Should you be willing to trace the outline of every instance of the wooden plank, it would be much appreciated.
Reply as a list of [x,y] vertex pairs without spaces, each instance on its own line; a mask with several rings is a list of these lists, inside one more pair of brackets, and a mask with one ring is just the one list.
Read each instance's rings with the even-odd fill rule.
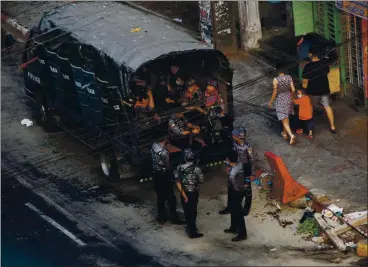
[[323,232],[325,232],[336,248],[340,251],[346,251],[347,248],[346,247],[344,243],[337,235],[331,227],[327,224],[319,213],[315,213],[314,216],[314,217],[317,221],[320,227],[322,228]]
[[[356,219],[349,224],[355,227],[365,224],[367,224],[368,223],[367,219],[368,221],[367,215],[364,216]],[[338,235],[339,235],[347,231],[352,229],[349,225],[345,224],[338,226],[334,228],[334,232]]]

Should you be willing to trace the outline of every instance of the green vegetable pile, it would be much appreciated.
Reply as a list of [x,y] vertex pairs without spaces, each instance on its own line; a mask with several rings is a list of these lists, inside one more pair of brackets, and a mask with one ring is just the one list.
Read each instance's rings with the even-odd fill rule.
[[307,218],[303,223],[298,225],[297,232],[299,234],[309,234],[313,236],[318,236],[320,232],[320,228],[315,218]]

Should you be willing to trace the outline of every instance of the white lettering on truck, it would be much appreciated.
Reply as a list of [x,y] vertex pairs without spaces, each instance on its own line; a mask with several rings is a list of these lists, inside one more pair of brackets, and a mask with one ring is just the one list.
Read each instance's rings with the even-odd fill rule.
[[51,71],[55,73],[59,73],[58,72],[57,68],[55,68],[51,66],[49,66]]
[[29,72],[28,73],[28,77],[39,84],[41,84],[41,82],[40,78],[36,76]]
[[95,95],[95,91],[92,89],[88,87],[87,86],[87,91],[91,94]]

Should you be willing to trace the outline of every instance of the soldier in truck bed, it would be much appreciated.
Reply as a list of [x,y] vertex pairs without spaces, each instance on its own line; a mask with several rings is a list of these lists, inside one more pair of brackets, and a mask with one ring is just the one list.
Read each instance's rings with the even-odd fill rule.
[[[170,118],[168,123],[169,131],[170,142],[175,146],[183,150],[183,149],[187,148],[191,145],[191,141],[192,135],[196,135],[200,133],[200,128],[187,121],[184,115],[185,108],[179,106],[174,114]],[[202,139],[198,137],[194,137],[194,140],[198,142],[203,146],[207,145]]]

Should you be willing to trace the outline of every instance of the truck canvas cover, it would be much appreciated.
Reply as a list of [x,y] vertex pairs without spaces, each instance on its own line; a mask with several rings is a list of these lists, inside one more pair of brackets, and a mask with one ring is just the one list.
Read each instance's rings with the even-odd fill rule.
[[115,61],[119,66],[123,65],[135,72],[141,65],[164,55],[171,53],[194,50],[208,50],[218,55],[222,53],[207,46],[199,42],[174,24],[160,18],[145,13],[120,3],[112,2],[78,2],[72,3],[45,14],[41,23],[41,31],[49,31],[53,28],[59,28],[66,32],[71,32],[75,38],[91,45],[107,55]]

